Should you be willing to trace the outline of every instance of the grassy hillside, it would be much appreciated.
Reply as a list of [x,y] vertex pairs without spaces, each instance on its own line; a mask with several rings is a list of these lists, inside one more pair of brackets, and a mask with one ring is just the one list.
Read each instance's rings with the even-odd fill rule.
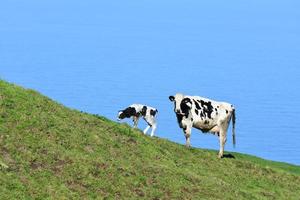
[[103,117],[91,115],[67,108],[32,90],[27,90],[0,80],[0,199],[89,199],[93,198],[102,199],[300,199],[300,167],[276,162],[267,161],[251,156],[233,153],[234,158],[217,159],[217,152],[192,148],[188,149],[181,145],[163,139],[146,137],[139,130],[134,130],[126,125],[113,122]]

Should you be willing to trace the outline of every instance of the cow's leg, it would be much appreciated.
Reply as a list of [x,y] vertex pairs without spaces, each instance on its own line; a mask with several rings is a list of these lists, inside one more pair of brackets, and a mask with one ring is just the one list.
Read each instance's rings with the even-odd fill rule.
[[218,157],[221,158],[222,158],[224,154],[224,150],[225,144],[227,140],[227,131],[229,124],[230,116],[227,117],[227,118],[221,121],[220,122],[218,125],[220,129],[219,135],[220,145],[220,149]]
[[219,149],[219,151],[218,158],[222,158],[224,154],[224,147],[227,139],[226,138],[226,128],[224,131],[224,127],[223,129],[222,127],[219,133],[220,151]]
[[190,148],[189,147],[191,146],[190,141],[191,131],[191,127],[187,127],[185,128],[184,129],[184,133],[186,140],[186,147]]
[[143,117],[143,119],[147,122],[148,126],[144,129],[143,133],[146,134],[149,129],[152,125],[147,116]]
[[134,122],[133,127],[136,128],[137,128],[139,117],[133,116],[133,124]]

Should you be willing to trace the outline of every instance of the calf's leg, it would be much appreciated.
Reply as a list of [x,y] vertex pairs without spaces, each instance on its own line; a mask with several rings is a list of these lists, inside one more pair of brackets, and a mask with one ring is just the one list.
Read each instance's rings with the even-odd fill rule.
[[156,124],[153,124],[151,128],[152,128],[151,135],[152,138],[154,135],[154,133],[156,129]]
[[151,126],[152,129],[151,133],[151,137],[153,136],[156,129],[157,124],[156,123],[156,119],[154,117],[150,116],[146,116],[145,118],[144,116],[144,120],[147,122],[148,126],[144,131],[144,134],[146,134],[146,133]]
[[137,128],[139,118],[135,116],[133,118],[133,124],[134,122],[133,127],[136,128]]
[[150,127],[150,125],[149,125],[144,129],[143,133],[146,134]]

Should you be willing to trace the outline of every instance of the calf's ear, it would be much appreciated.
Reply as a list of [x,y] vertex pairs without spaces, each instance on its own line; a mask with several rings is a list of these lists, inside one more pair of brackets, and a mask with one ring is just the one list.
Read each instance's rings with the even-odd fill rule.
[[174,101],[175,99],[175,97],[173,96],[169,96],[170,101]]

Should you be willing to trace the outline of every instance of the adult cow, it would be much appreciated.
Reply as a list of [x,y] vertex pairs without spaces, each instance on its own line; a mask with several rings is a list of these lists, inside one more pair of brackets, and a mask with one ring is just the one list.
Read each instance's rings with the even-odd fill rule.
[[227,131],[229,124],[232,118],[232,127],[233,145],[235,145],[235,109],[233,105],[225,102],[219,102],[205,98],[197,96],[186,96],[178,92],[175,96],[169,96],[170,101],[174,102],[174,111],[176,115],[178,122],[179,126],[183,129],[186,139],[186,146],[190,148],[190,141],[191,131],[192,127],[196,128],[200,130],[205,133],[208,132],[215,134],[219,137],[220,147],[218,157],[222,158],[224,154],[224,148],[227,138],[226,140]]

